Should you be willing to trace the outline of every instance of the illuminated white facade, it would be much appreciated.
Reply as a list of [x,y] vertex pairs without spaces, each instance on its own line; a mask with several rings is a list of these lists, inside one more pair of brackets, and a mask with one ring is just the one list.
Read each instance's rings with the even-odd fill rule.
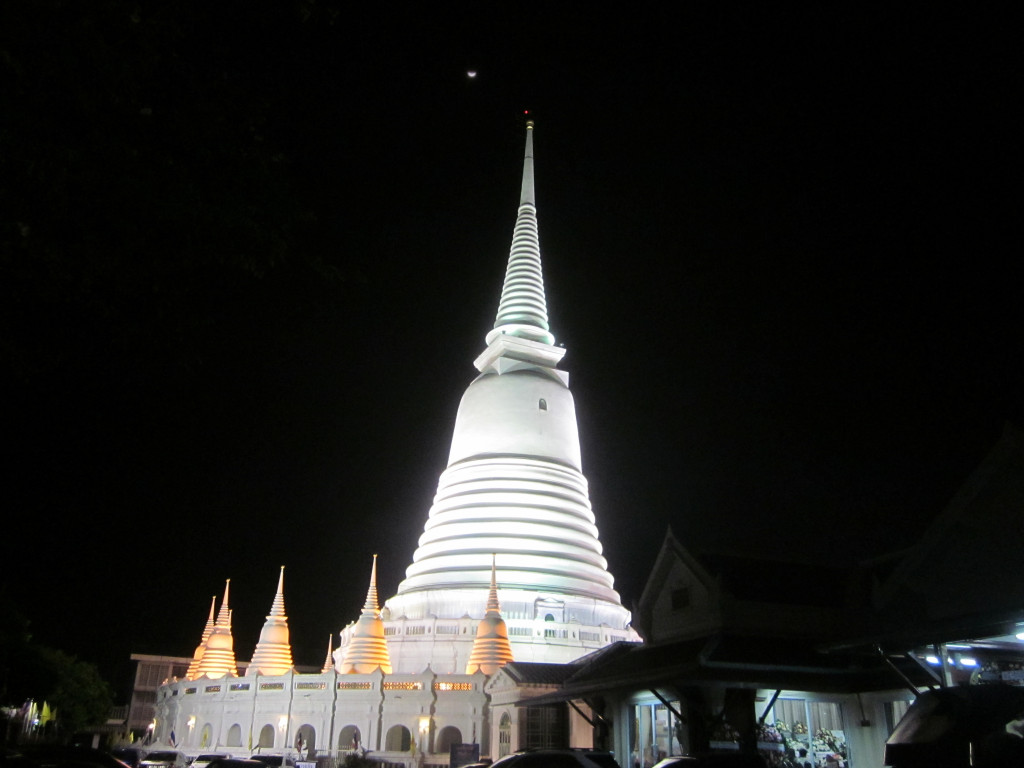
[[565,372],[556,368],[564,354],[548,327],[534,197],[533,124],[528,123],[521,198],[496,320],[474,365],[480,372],[467,388],[457,413],[450,454],[416,551],[396,594],[378,611],[375,561],[363,613],[343,630],[321,673],[300,675],[292,665],[282,575],[258,646],[243,678],[236,671],[226,592],[217,622],[212,613],[185,680],[163,684],[158,693],[155,736],[162,743],[173,741],[188,752],[225,750],[241,756],[257,750],[278,753],[300,749],[321,754],[366,747],[390,762],[406,762],[416,749],[444,756],[451,743],[477,743],[485,756],[496,741],[497,724],[491,723],[484,683],[508,661],[565,663],[619,640],[638,640],[607,569],[583,473],[574,402]]

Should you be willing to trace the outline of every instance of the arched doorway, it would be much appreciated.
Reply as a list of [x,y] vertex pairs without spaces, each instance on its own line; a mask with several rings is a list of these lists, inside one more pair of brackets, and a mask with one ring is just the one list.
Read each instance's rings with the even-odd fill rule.
[[460,730],[453,726],[445,726],[437,733],[435,751],[440,754],[449,754],[451,745],[462,743],[462,735]]
[[274,748],[275,730],[274,725],[267,724],[261,729],[257,746],[260,748]]
[[200,739],[200,748],[204,749],[210,746],[212,742],[212,725],[207,722],[202,729]]
[[294,745],[297,751],[304,755],[304,759],[308,759],[315,754],[316,733],[314,727],[308,724],[302,724],[296,733],[295,741]]
[[506,712],[501,715],[499,726],[499,735],[498,756],[503,757],[511,753],[511,739],[512,725],[510,715]]
[[239,724],[234,724],[228,730],[226,747],[242,747],[241,734],[241,728]]
[[410,750],[411,744],[411,733],[409,729],[402,725],[394,725],[387,731],[384,747],[385,751],[406,752]]
[[354,725],[346,725],[340,732],[338,742],[338,750],[356,750],[360,748],[362,742],[360,730]]

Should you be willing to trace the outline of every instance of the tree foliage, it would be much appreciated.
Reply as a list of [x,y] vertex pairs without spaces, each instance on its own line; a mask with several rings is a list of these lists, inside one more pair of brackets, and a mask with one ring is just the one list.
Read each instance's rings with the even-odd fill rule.
[[113,704],[113,696],[110,686],[101,676],[95,664],[78,659],[63,651],[33,643],[28,622],[5,592],[0,595],[0,705],[18,708],[26,701],[32,698],[40,707],[44,701],[57,713],[57,731],[67,737],[79,730],[106,722]]
[[113,705],[113,696],[109,685],[102,679],[96,666],[56,649],[42,647],[37,649],[42,693],[36,698],[46,701],[57,713],[58,731],[64,735],[69,736],[83,729],[105,723]]

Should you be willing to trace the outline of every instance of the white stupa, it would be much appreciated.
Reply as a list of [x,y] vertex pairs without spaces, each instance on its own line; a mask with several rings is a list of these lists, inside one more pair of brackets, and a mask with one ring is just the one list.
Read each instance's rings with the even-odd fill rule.
[[423,764],[446,765],[453,744],[480,744],[481,754],[498,756],[518,742],[506,738],[523,730],[524,716],[506,689],[497,704],[485,688],[514,662],[567,662],[619,640],[638,640],[607,569],[583,473],[573,397],[568,388],[568,375],[556,367],[564,354],[548,327],[534,197],[533,124],[528,122],[520,206],[494,328],[485,335],[486,348],[475,363],[480,373],[467,388],[458,410],[449,458],[412,562],[395,595],[379,608],[375,556],[362,613],[340,632],[337,648],[329,641],[324,665],[304,670],[293,664],[281,569],[271,608],[245,675],[239,678],[234,652],[228,586],[215,621],[215,601],[185,679],[170,679],[158,689],[152,737],[160,743],[176,742],[190,753],[225,750],[233,754],[284,754],[301,748],[308,755],[342,755],[365,746],[387,763],[408,765],[413,746],[426,752]]
[[406,621],[482,619],[488,603],[492,555],[497,556],[501,588],[498,593],[515,660],[566,662],[618,639],[635,639],[603,555],[583,473],[574,401],[568,386],[568,374],[556,367],[565,352],[549,329],[539,244],[534,184],[533,121],[527,127],[520,205],[494,327],[485,335],[486,348],[474,363],[480,373],[464,394],[457,414],[447,469],[443,473],[419,545],[395,596],[386,601],[382,612],[396,669],[405,672],[463,670],[469,660],[473,636],[453,638],[432,631],[410,636],[402,631]]

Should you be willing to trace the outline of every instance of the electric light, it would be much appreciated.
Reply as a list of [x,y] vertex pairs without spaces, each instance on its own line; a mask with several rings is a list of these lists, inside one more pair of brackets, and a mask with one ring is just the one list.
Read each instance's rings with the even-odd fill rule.
[[961,657],[960,662],[961,666],[970,667],[975,667],[978,663],[976,659],[967,657]]
[[279,720],[278,726],[282,731],[286,728],[288,721],[288,716],[282,716]]
[[430,720],[429,716],[421,716],[419,719],[419,734],[427,734],[429,731]]

